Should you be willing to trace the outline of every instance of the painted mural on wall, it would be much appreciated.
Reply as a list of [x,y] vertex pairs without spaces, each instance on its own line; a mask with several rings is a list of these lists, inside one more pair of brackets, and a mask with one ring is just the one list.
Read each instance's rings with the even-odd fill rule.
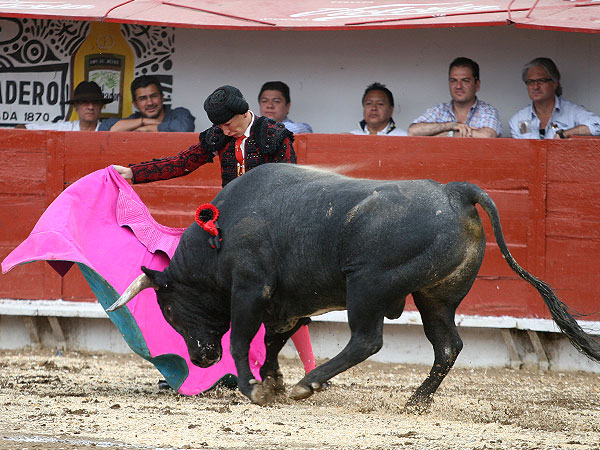
[[132,112],[130,88],[131,81],[139,75],[150,74],[157,76],[163,87],[166,105],[170,105],[173,83],[174,28],[167,27],[97,22],[63,21],[34,19],[0,18],[0,126],[9,126],[33,122],[52,122],[77,119],[76,114],[65,101],[71,98],[73,89],[81,81],[88,80],[97,82],[102,88],[104,96],[115,99],[103,109],[102,117],[126,117]]

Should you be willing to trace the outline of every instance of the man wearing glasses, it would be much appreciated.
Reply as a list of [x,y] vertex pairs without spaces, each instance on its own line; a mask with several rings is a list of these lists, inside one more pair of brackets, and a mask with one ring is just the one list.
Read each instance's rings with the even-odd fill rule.
[[104,131],[171,132],[193,132],[195,119],[187,109],[182,107],[172,108],[166,108],[163,104],[163,93],[161,83],[155,76],[143,75],[133,80],[131,87],[133,103],[137,111],[125,119],[109,118],[101,124],[99,130]]
[[448,103],[442,103],[427,110],[408,127],[408,136],[490,137],[499,137],[503,131],[498,110],[492,106],[478,99],[476,95],[480,88],[479,65],[473,60],[463,57],[458,57],[451,62],[448,74],[449,88],[452,101]]
[[539,57],[526,64],[522,71],[522,78],[525,84],[532,103],[515,114],[509,122],[512,138],[531,139],[567,138],[575,135],[600,135],[600,117],[587,110],[581,106],[565,100],[561,97],[562,89],[560,82],[560,74],[556,65],[550,58]]

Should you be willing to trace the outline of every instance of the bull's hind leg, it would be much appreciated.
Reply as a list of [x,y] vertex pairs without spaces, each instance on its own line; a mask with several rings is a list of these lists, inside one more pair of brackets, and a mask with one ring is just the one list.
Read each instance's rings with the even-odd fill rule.
[[414,293],[413,297],[422,319],[424,331],[434,350],[434,363],[428,376],[406,403],[406,411],[419,413],[427,411],[432,401],[434,394],[454,364],[463,346],[455,324],[455,311],[462,297],[457,301],[450,301],[446,298],[442,299],[436,296],[425,295],[420,293]]

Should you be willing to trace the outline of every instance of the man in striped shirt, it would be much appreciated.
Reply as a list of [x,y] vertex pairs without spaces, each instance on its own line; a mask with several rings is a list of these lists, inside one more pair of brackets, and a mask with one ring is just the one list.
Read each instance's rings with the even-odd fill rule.
[[409,136],[445,136],[468,137],[501,137],[502,127],[498,110],[492,106],[478,99],[476,94],[480,87],[479,68],[478,63],[468,58],[460,57],[451,62],[449,69],[449,89],[452,100],[448,103],[442,103],[427,110],[409,126],[408,132]]

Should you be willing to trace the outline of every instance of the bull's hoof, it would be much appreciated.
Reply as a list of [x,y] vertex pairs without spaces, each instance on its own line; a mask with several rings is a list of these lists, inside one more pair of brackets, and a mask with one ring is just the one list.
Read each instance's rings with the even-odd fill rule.
[[313,395],[314,391],[311,387],[298,383],[293,388],[289,396],[291,398],[294,400],[300,400],[305,399]]
[[262,406],[266,405],[272,402],[272,390],[260,382],[254,383],[249,397],[252,403]]
[[267,376],[263,381],[263,386],[267,389],[273,393],[277,394],[281,393],[285,391],[285,384],[282,376],[280,375],[275,377],[271,376]]
[[433,402],[433,399],[429,398],[425,399],[416,399],[411,397],[407,402],[404,407],[402,412],[409,414],[415,414],[420,415],[428,413]]

